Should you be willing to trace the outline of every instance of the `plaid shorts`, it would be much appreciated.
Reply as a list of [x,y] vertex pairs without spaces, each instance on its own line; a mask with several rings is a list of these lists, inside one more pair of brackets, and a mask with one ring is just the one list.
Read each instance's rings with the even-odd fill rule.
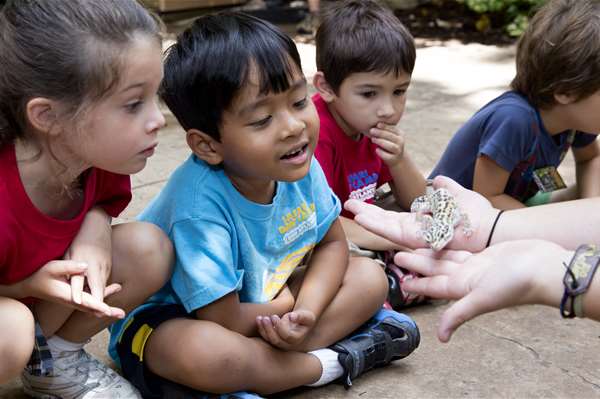
[[53,370],[53,359],[45,337],[39,323],[35,322],[35,338],[33,352],[27,365],[27,369],[32,375],[39,376],[46,376],[52,374]]

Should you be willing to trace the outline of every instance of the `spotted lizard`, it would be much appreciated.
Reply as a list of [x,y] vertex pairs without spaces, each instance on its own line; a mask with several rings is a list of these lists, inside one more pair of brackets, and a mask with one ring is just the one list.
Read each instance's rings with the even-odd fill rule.
[[416,213],[417,220],[422,225],[419,233],[434,251],[438,251],[444,248],[453,238],[455,226],[462,224],[464,234],[468,237],[472,234],[471,224],[467,215],[461,212],[455,199],[446,189],[442,188],[434,189],[430,181],[428,181],[425,195],[416,198],[411,205],[411,212]]

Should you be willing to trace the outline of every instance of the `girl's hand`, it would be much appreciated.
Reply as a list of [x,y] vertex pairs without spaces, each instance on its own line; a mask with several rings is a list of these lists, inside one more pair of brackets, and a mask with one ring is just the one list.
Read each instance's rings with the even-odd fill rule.
[[391,167],[399,163],[403,159],[404,144],[405,142],[403,133],[395,125],[388,125],[380,122],[373,128],[371,128],[367,134],[371,141],[379,147],[376,150],[377,155],[390,167]]
[[[75,302],[72,295],[71,280],[76,277],[82,279],[88,268],[85,263],[71,260],[57,260],[49,262],[28,278],[19,283],[23,298],[29,296],[75,308],[84,312],[90,312],[103,317],[122,318],[125,316],[125,312],[121,309],[110,306],[86,292],[81,292],[80,302]],[[122,287],[117,284],[111,284],[103,293],[103,298],[119,291]]]
[[[462,212],[467,214],[471,225],[472,233],[469,237],[462,233],[460,225],[447,247],[451,249],[466,250],[473,252],[478,252],[484,249],[490,233],[492,225],[499,211],[493,207],[487,199],[478,193],[464,188],[448,177],[438,176],[433,181],[433,188],[446,188],[455,198]],[[416,219],[416,214],[405,212],[386,211],[374,205],[367,204],[357,200],[350,200],[343,204],[345,208],[356,215],[353,220],[368,230],[397,244],[411,248],[427,248],[427,244],[419,232],[422,226]]]
[[513,306],[535,303],[558,306],[562,293],[562,279],[564,272],[561,261],[568,262],[572,253],[551,242],[538,240],[507,241],[490,247],[477,255],[464,251],[443,251],[437,254],[430,250],[421,250],[414,252],[399,252],[395,257],[395,262],[409,270],[424,275],[403,282],[402,289],[410,293],[443,299],[453,299],[458,300],[443,313],[438,330],[439,341],[447,342],[456,329],[464,323],[482,314]]
[[315,314],[307,310],[297,310],[284,314],[281,318],[277,315],[257,317],[257,326],[261,337],[272,345],[283,350],[297,350],[306,338],[316,323],[316,318]]
[[98,245],[78,243],[75,241],[68,250],[65,255],[65,260],[72,260],[82,262],[88,265],[85,274],[71,277],[72,300],[76,303],[80,304],[86,283],[92,296],[99,301],[103,301],[105,296],[106,284],[110,275],[112,262],[111,254],[104,248]]
[[64,260],[73,260],[86,263],[88,267],[85,276],[78,276],[71,279],[72,298],[75,303],[79,303],[86,284],[92,296],[98,301],[102,302],[105,295],[106,284],[111,274],[112,258],[112,230],[110,222],[111,220],[110,216],[100,207],[95,207],[88,212],[80,229],[64,256]]

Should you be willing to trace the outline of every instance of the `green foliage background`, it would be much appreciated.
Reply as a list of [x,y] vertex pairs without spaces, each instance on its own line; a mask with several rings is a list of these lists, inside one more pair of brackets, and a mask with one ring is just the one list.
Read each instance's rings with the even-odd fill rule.
[[479,30],[484,31],[489,28],[490,22],[491,15],[502,15],[505,22],[505,30],[511,36],[520,36],[526,28],[529,21],[529,16],[539,7],[547,1],[545,0],[455,0],[466,5],[470,9],[481,15],[476,25]]

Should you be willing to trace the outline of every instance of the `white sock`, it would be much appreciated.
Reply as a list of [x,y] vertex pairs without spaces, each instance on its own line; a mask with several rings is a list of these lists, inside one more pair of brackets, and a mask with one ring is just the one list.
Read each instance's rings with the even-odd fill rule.
[[86,342],[80,343],[76,343],[65,340],[56,335],[54,335],[48,339],[47,338],[47,343],[52,355],[55,357],[61,352],[70,352],[77,351],[83,348]]
[[330,349],[325,348],[312,351],[308,353],[318,358],[322,366],[322,373],[320,378],[315,382],[311,384],[307,384],[307,386],[316,387],[327,384],[341,377],[344,372],[344,370],[338,359],[338,353]]

